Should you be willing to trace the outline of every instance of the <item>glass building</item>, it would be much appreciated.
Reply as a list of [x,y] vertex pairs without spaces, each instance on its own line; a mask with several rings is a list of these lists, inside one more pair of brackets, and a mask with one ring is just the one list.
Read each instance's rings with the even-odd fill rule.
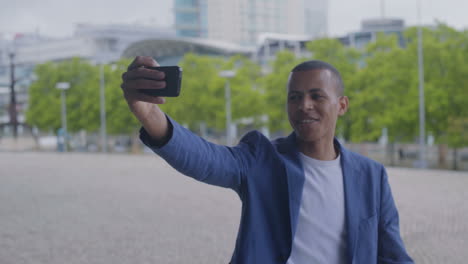
[[174,8],[175,14],[175,25],[176,31],[178,36],[189,37],[207,37],[207,5],[206,0],[175,0],[175,4]]
[[260,34],[271,33],[298,35],[308,35],[311,39],[325,36],[327,32],[327,20],[328,0],[205,0],[175,0],[174,4],[175,20],[175,26],[178,36],[185,37],[200,37],[236,43],[247,46],[255,46],[259,40]]

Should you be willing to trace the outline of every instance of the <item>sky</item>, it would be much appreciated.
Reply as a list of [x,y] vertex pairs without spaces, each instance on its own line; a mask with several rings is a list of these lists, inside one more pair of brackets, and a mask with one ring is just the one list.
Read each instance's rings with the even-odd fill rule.
[[[135,1],[121,0],[0,0],[0,33],[13,34],[23,32],[33,32],[37,31],[44,35],[59,37],[71,36],[75,25],[81,23],[101,24],[116,23],[135,23],[165,27],[170,27],[173,23],[172,0],[141,0]],[[367,18],[380,17],[381,11],[380,5],[383,0],[329,0],[328,22],[328,36],[340,36],[350,32],[359,30],[361,21]],[[468,7],[468,0],[421,0],[422,12],[421,19],[423,24],[430,24],[438,20],[458,29],[468,29],[468,18],[466,14]],[[403,18],[407,25],[415,25],[417,21],[417,0],[386,0],[384,5],[386,17],[397,18]]]

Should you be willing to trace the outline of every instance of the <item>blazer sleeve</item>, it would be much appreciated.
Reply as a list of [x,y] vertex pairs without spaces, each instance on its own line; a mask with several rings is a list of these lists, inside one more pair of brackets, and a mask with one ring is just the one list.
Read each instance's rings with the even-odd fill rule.
[[400,235],[399,224],[399,215],[393,198],[388,180],[388,177],[385,169],[382,165],[381,174],[382,175],[381,182],[381,189],[380,212],[379,228],[378,249],[378,264],[413,264],[413,261],[406,251],[405,247]]
[[188,130],[169,117],[167,117],[172,127],[172,134],[169,140],[162,145],[152,141],[147,132],[142,128],[140,131],[140,137],[141,141],[178,171],[199,181],[214,185],[233,189],[240,195],[241,186],[244,180],[247,171],[253,163],[255,158],[257,132],[251,132],[244,136],[238,145],[234,147],[229,147],[215,144],[207,141]]

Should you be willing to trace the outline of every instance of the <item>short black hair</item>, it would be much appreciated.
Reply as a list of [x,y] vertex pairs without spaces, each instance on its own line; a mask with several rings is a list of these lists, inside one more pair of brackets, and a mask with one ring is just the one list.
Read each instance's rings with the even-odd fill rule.
[[332,65],[326,62],[319,60],[310,60],[301,63],[297,65],[292,69],[291,73],[298,72],[312,70],[320,69],[324,69],[328,70],[332,73],[334,77],[337,82],[337,92],[340,96],[344,95],[344,84],[341,75],[337,69]]

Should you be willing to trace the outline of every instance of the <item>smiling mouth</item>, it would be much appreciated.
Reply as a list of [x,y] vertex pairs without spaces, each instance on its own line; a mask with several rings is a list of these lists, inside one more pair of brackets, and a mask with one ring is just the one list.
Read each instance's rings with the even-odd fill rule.
[[296,123],[301,124],[308,124],[320,121],[317,119],[303,119],[305,120],[300,120]]

